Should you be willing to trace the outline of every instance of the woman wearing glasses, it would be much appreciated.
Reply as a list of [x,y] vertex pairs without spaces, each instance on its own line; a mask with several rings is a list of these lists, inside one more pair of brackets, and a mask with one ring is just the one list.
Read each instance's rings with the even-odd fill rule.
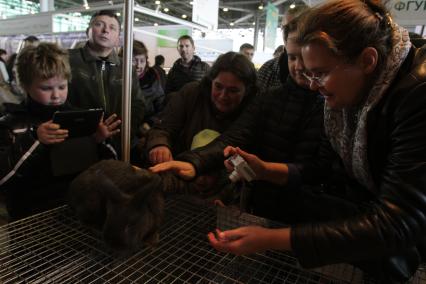
[[334,172],[333,161],[337,160],[344,174],[345,186],[339,187],[341,198],[336,198],[336,207],[343,202],[349,204],[341,214],[329,214],[333,206],[329,204],[323,207],[322,212],[312,212],[300,202],[300,213],[311,213],[311,219],[303,223],[280,229],[267,229],[259,227],[244,227],[229,231],[209,233],[209,241],[217,250],[239,254],[247,254],[272,249],[292,250],[304,267],[311,267],[343,262],[352,263],[384,283],[405,282],[412,276],[426,255],[426,50],[412,48],[407,31],[393,22],[383,5],[379,1],[334,0],[307,12],[299,28],[299,42],[302,47],[302,55],[311,89],[317,90],[325,97],[326,103],[324,117],[326,137],[316,158],[309,162],[298,164],[271,164],[238,149],[233,150],[244,157],[259,178],[280,178],[281,184],[321,183]]

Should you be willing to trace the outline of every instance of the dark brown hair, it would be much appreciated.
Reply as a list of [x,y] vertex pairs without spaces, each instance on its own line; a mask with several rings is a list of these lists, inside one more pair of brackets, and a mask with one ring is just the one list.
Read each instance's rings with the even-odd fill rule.
[[182,40],[189,40],[194,48],[194,45],[195,47],[194,41],[192,37],[188,35],[183,35],[179,37],[177,43],[180,44],[178,43]]
[[89,27],[91,27],[93,23],[98,16],[108,16],[115,19],[118,23],[119,32],[121,29],[121,23],[115,11],[111,10],[100,10],[93,14],[90,20]]
[[377,51],[379,56],[377,66],[382,66],[392,47],[392,36],[391,19],[385,7],[380,0],[334,0],[312,9],[303,15],[303,19],[298,26],[298,41],[302,46],[314,42],[321,43],[336,55],[350,61],[355,60],[362,51],[367,47],[374,47]]
[[144,43],[140,41],[136,40],[134,40],[133,45],[133,56],[140,55],[145,55],[148,60],[148,51]]
[[227,52],[227,53],[220,55],[214,63],[209,71],[202,81],[202,84],[210,88],[213,80],[222,72],[229,72],[236,76],[240,80],[242,81],[246,88],[246,95],[255,95],[258,89],[256,84],[257,78],[256,70],[253,64],[247,57],[242,54],[234,52]]

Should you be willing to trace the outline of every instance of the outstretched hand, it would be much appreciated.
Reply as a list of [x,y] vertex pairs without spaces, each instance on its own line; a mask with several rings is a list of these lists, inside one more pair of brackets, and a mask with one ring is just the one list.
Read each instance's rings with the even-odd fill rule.
[[171,161],[173,160],[173,156],[170,150],[167,146],[159,146],[152,148],[149,152],[149,161],[154,165],[165,162]]
[[247,227],[241,227],[233,230],[223,231],[223,232],[216,228],[216,232],[210,232],[207,237],[211,245],[217,250],[222,252],[235,254],[238,255],[244,255],[263,252],[270,249],[275,249],[290,250],[290,229],[286,228],[282,229],[271,229],[255,226],[249,226]]
[[64,129],[60,129],[60,125],[55,123],[51,120],[44,123],[40,124],[38,128],[37,129],[37,136],[39,141],[43,144],[49,145],[50,144],[55,144],[63,142],[68,136],[68,130]]
[[149,168],[150,172],[157,173],[171,171],[185,180],[189,180],[193,179],[196,175],[196,171],[194,167],[191,163],[180,161],[170,161],[162,163],[161,163]]
[[[262,178],[264,175],[266,168],[266,163],[255,155],[246,152],[242,150],[238,147],[227,146],[224,150],[224,157],[230,157],[236,154],[240,155],[248,164],[250,167],[254,172],[257,178],[258,179]],[[234,168],[231,162],[229,162],[227,158],[224,162],[224,164],[228,171],[232,172]]]
[[103,118],[103,114],[100,121],[96,132],[94,135],[95,139],[97,143],[101,143],[106,140],[106,139],[115,135],[119,133],[121,129],[117,128],[121,123],[121,120],[117,119],[118,116],[115,114],[110,115],[104,122]]

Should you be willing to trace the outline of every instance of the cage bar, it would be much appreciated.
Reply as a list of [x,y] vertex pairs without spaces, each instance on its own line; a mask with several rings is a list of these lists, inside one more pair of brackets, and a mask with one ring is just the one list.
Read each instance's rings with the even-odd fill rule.
[[[217,227],[224,230],[244,225],[259,225],[267,227],[278,227],[282,225],[228,208],[217,208],[183,197],[177,197],[166,200],[165,220],[162,225],[159,244],[156,248],[142,247],[133,253],[119,254],[110,250],[102,240],[101,233],[82,225],[75,217],[70,207],[64,206],[0,227],[0,283],[7,283],[269,283],[375,283],[360,271],[348,265],[340,265],[311,270],[302,269],[296,259],[290,254],[274,251],[247,256],[236,256],[215,251],[208,243],[206,234]],[[411,282],[418,284],[426,282],[426,271],[421,267]]]

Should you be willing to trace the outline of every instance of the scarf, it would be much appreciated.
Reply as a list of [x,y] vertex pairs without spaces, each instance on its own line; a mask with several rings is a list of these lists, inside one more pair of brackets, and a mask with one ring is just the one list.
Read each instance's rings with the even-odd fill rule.
[[374,108],[384,95],[395,77],[408,54],[411,46],[408,31],[392,22],[392,37],[393,47],[382,70],[363,103],[355,108],[338,110],[332,110],[325,104],[324,121],[325,131],[332,146],[341,158],[348,174],[362,185],[374,192],[377,190],[369,167],[367,152],[367,121],[368,113]]

